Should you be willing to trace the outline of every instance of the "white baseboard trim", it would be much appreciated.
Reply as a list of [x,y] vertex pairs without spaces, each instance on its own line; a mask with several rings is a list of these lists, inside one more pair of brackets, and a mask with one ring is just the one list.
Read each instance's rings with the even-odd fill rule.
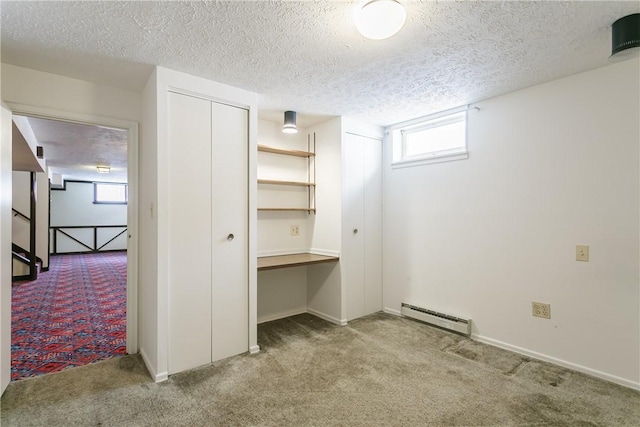
[[300,314],[307,313],[306,307],[302,307],[304,308],[300,308],[288,311],[270,315],[259,318],[257,322],[259,324],[288,317]]
[[576,364],[560,359],[530,350],[509,344],[493,339],[472,333],[471,338],[480,342],[517,353],[539,360],[551,363],[611,382],[636,390],[640,390],[640,382],[636,382],[623,378]]
[[347,324],[347,320],[345,319],[341,320],[334,317],[318,311],[311,309],[308,308],[307,311],[308,313],[338,325],[342,326],[346,326]]
[[254,345],[249,347],[249,353],[252,354],[256,354],[260,352],[260,346],[258,345]]
[[318,248],[311,248],[308,252],[312,254],[323,255],[328,256],[339,257],[340,255],[340,251],[322,249]]
[[140,354],[147,369],[151,377],[156,383],[168,380],[168,373],[164,372],[159,374],[156,373],[145,352],[144,348],[140,348]]
[[399,316],[401,316],[401,312],[397,310],[386,307],[384,309],[383,307],[383,312],[394,315]]

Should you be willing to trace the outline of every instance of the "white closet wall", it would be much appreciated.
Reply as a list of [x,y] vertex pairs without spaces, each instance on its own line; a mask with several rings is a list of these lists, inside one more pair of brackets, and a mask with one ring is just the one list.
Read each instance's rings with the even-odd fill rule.
[[318,198],[318,208],[314,225],[312,247],[314,251],[326,252],[335,251],[340,257],[339,266],[321,265],[308,268],[308,311],[340,324],[382,309],[381,233],[382,191],[381,159],[382,155],[382,128],[347,118],[337,118],[309,129],[317,134]]

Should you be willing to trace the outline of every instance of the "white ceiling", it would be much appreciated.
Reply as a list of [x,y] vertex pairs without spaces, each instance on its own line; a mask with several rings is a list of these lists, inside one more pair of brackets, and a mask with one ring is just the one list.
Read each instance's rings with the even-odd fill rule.
[[639,1],[401,1],[407,9],[407,25],[394,37],[381,41],[367,40],[357,33],[351,16],[356,1],[78,2],[72,1],[19,2],[1,1],[2,62],[140,91],[155,64],[247,89],[261,94],[261,117],[279,122],[284,110],[296,110],[301,127],[341,114],[378,124],[386,125],[488,98],[569,75],[607,65],[611,47],[611,24],[618,18],[640,11]]

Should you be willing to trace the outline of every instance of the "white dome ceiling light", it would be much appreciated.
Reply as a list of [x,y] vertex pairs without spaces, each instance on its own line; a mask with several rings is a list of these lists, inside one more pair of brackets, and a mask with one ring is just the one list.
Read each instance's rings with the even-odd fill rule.
[[369,39],[380,40],[388,38],[397,33],[403,26],[406,20],[406,12],[404,7],[397,0],[364,0],[357,5],[354,11],[356,27],[361,34]]

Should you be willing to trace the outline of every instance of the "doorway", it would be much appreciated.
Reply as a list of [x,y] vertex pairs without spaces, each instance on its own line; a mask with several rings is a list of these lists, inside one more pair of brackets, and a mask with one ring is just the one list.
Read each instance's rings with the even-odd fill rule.
[[[108,178],[99,179],[103,182],[116,181],[126,186],[127,201],[123,211],[125,224],[105,224],[108,226],[125,225],[125,228],[95,227],[105,225],[103,221],[96,221],[96,224],[78,224],[92,226],[82,229],[71,222],[57,225],[71,226],[66,229],[58,227],[55,231],[59,240],[54,247],[53,241],[48,245],[49,252],[58,254],[53,257],[68,257],[65,262],[52,261],[48,273],[54,273],[51,269],[63,264],[73,265],[70,257],[85,257],[80,263],[95,273],[97,263],[114,263],[111,271],[124,277],[124,294],[126,310],[126,326],[124,336],[126,340],[126,353],[137,353],[137,347],[137,166],[138,132],[137,123],[114,119],[43,110],[43,109],[9,105],[13,115],[25,116],[34,123],[34,128],[59,125],[63,132],[80,129],[98,135],[105,135],[98,148],[102,150],[104,154],[117,145],[118,134],[123,134],[125,139],[124,158],[124,179],[122,175],[122,165],[107,155],[95,156],[90,165],[86,157],[74,160],[74,156],[81,151],[79,146],[64,154],[64,160],[70,164],[65,167],[79,167],[79,174],[68,177],[63,181],[54,180],[53,184],[64,189],[66,181],[69,188],[74,184],[93,187],[96,180],[90,174],[96,171],[96,166],[110,166],[112,172],[120,171],[120,176],[112,179]],[[47,158],[47,142],[40,134],[38,138],[44,147],[44,157]],[[52,159],[50,165],[53,173],[57,173],[55,164],[61,164]],[[77,210],[73,210],[69,216],[77,220]],[[2,346],[11,346],[3,335]],[[90,363],[96,360],[94,356],[85,358]],[[101,260],[90,259],[93,254]],[[67,175],[62,168],[59,175]],[[104,207],[117,207],[105,203]],[[75,252],[83,255],[67,255]],[[83,277],[93,274],[84,272]],[[49,231],[52,240],[54,231]],[[69,366],[78,366],[72,362]],[[57,348],[64,350],[64,345]],[[119,249],[124,251],[117,255]]]

